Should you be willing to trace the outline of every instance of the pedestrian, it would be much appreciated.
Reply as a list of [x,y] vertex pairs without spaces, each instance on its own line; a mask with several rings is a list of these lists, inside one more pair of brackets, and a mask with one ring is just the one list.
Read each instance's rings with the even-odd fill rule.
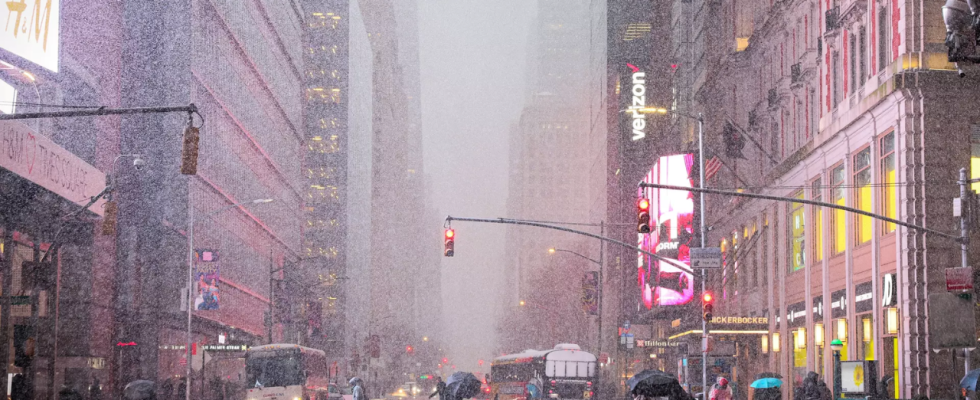
[[353,400],[368,400],[366,394],[364,390],[363,385],[364,384],[362,378],[355,377],[350,380],[349,384],[354,387],[352,389],[352,394]]
[[93,377],[93,382],[89,388],[89,400],[101,400],[101,384],[97,377]]
[[713,385],[709,394],[709,400],[732,400],[732,392],[727,379],[723,377],[718,377],[716,385]]
[[23,374],[17,374],[13,376],[11,386],[11,400],[28,400],[33,398],[30,387],[28,384],[27,380]]
[[446,385],[441,378],[442,377],[437,377],[436,390],[429,395],[430,400],[433,396],[439,395],[439,400],[446,400]]
[[816,372],[811,371],[807,375],[803,382],[804,400],[821,400],[822,397],[819,384],[819,376]]

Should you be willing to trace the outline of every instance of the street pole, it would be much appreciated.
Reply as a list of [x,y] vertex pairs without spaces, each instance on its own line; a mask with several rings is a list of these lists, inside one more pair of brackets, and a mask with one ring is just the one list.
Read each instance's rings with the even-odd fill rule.
[[960,241],[961,247],[961,267],[968,267],[968,246],[969,242],[968,229],[968,223],[966,205],[967,207],[967,196],[968,190],[967,171],[964,167],[959,170],[960,176],[959,182],[960,186],[960,200],[961,206],[960,219],[961,237]]
[[[707,343],[708,339],[708,323],[706,319],[702,317],[702,400],[707,399],[708,381],[707,369],[708,359]],[[705,169],[703,134],[703,114],[699,113],[697,116],[698,128],[699,168],[699,185],[702,190],[706,187],[705,177]],[[700,243],[702,249],[706,247],[706,237],[707,231],[705,223],[705,193],[701,193],[699,197],[700,201]],[[706,289],[706,270],[701,268],[701,290],[703,295]]]
[[[194,296],[192,292],[193,284],[194,246],[194,208],[192,200],[192,189],[189,183],[188,188],[188,226],[187,230],[188,250],[188,269],[187,292],[187,332],[186,355],[186,383],[185,400],[191,400],[191,376],[192,370],[191,349],[193,341],[192,327],[193,303]],[[245,204],[255,204],[272,202],[272,199],[259,199],[248,202],[242,202],[228,205],[203,216],[205,220],[212,216],[229,209],[242,206]]]
[[[600,254],[598,260],[598,291],[597,295],[598,311],[598,315],[597,322],[598,326],[597,339],[597,356],[601,358],[602,341],[601,337],[602,335],[603,293],[604,279],[603,274],[604,242],[600,242]],[[600,235],[604,235],[604,221],[600,221]],[[600,362],[600,367],[598,373],[600,380],[602,375],[602,366]]]
[[191,384],[192,362],[191,354],[192,342],[192,331],[193,295],[192,291],[193,285],[193,274],[194,254],[193,235],[194,225],[194,204],[192,200],[192,194],[193,190],[190,183],[193,178],[192,174],[188,179],[188,190],[187,194],[188,208],[188,223],[187,236],[188,244],[187,295],[187,319],[186,356],[185,400],[191,400]]
[[834,379],[833,386],[834,396],[834,400],[840,399],[841,395],[842,388],[841,365],[841,354],[840,350],[835,349],[833,352],[834,356]]

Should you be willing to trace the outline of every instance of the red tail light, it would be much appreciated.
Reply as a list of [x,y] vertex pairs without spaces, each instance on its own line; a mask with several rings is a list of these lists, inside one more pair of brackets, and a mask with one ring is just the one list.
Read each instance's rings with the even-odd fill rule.
[[556,380],[551,380],[550,382],[551,386],[556,386]]
[[592,387],[593,384],[590,380],[588,383],[587,381],[587,386],[590,387]]

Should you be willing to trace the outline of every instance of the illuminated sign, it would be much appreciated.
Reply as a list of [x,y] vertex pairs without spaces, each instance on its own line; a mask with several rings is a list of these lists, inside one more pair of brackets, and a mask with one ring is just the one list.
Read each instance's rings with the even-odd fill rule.
[[631,87],[632,100],[626,111],[632,114],[632,141],[636,141],[645,138],[646,119],[645,115],[640,111],[646,107],[645,94],[646,89],[645,82],[645,73],[638,70],[640,69],[632,64],[627,63],[627,65],[632,71],[632,89]]
[[[650,234],[638,234],[638,246],[679,264],[690,266],[690,246],[695,238],[694,229],[694,200],[690,191],[664,190],[649,188],[640,188],[637,196],[651,199],[651,216],[656,218],[654,228]],[[689,304],[694,298],[694,288],[693,275],[675,266],[640,253],[638,257],[638,284],[641,291],[642,303],[646,309],[651,309],[655,306],[667,306]],[[645,182],[687,187],[693,187],[691,176],[694,160],[692,153],[660,157],[643,180]]]
[[768,317],[748,317],[726,316],[716,316],[712,318],[711,323],[722,324],[759,324],[763,325],[768,324]]
[[667,340],[636,340],[637,347],[665,348],[677,347],[682,345],[686,345],[686,343],[682,342]]
[[895,274],[886,274],[883,276],[882,295],[882,307],[890,307],[895,305],[897,301],[896,290]]
[[59,66],[60,16],[60,0],[21,0],[5,2],[6,20],[3,31],[0,35],[0,47],[14,54],[39,65],[52,71],[58,72]]
[[[12,121],[0,122],[0,167],[16,174],[78,205],[85,205],[105,188],[105,174],[75,155],[56,144],[46,136],[37,134],[24,124]],[[104,212],[104,198],[100,200],[90,207],[89,211],[102,216]]]
[[17,94],[17,90],[13,86],[6,82],[0,80],[0,112],[7,114],[13,114],[15,110],[15,106]]

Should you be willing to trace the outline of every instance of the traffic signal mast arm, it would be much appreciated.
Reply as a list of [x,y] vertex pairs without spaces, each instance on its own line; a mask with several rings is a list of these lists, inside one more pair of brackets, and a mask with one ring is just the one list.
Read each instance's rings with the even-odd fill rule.
[[687,191],[700,193],[717,194],[732,196],[754,198],[777,201],[806,204],[842,210],[870,217],[903,226],[912,229],[932,234],[960,242],[966,239],[962,236],[958,236],[927,228],[869,212],[855,208],[829,203],[804,199],[739,192],[726,190],[679,186],[648,183],[640,183],[640,187]]
[[662,257],[658,255],[635,246],[617,240],[586,232],[552,225],[524,220],[500,218],[496,219],[485,219],[458,217],[447,216],[446,220],[447,224],[455,220],[460,221],[522,225],[539,227],[577,234],[601,240],[631,249],[634,249],[639,252],[650,256],[660,261],[674,266],[685,272],[693,274],[693,270],[689,267],[679,262]]

